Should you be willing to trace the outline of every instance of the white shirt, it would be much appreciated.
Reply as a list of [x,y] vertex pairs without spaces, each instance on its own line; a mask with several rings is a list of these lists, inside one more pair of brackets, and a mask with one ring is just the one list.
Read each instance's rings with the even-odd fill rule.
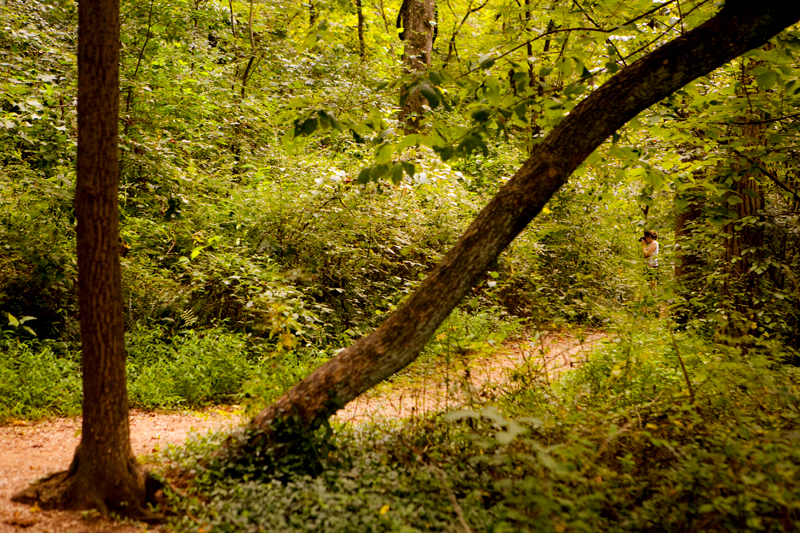
[[658,260],[657,256],[659,253],[659,245],[658,241],[654,240],[645,248],[645,253],[648,265],[648,266],[653,267],[658,267]]

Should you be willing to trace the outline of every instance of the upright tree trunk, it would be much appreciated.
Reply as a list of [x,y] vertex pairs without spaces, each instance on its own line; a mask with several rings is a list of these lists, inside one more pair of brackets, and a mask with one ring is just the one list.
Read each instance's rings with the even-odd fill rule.
[[[758,306],[752,302],[760,301],[759,284],[760,275],[751,269],[755,262],[761,255],[761,249],[764,243],[763,229],[758,218],[764,207],[764,191],[757,178],[760,173],[750,170],[750,163],[742,161],[735,164],[733,170],[735,175],[733,187],[726,196],[727,208],[735,212],[735,219],[723,229],[726,236],[724,262],[726,273],[723,290],[725,298],[723,305],[727,306],[727,323],[721,332],[725,341],[739,344],[746,349],[748,334],[756,327],[755,316]],[[747,145],[742,150],[750,150],[764,143],[765,123],[743,124],[733,131],[731,135],[743,139]],[[751,70],[758,65],[757,61],[746,67],[742,64],[741,97],[747,97],[747,85],[752,82]],[[754,112],[751,108],[751,113],[742,117],[744,122],[750,121],[757,122],[763,118],[760,113]],[[742,171],[743,165],[748,170]]]
[[80,0],[79,5],[78,65],[78,141],[75,209],[77,220],[77,248],[83,384],[83,416],[81,440],[68,471],[56,474],[14,497],[15,501],[36,502],[44,508],[97,509],[103,512],[112,511],[126,516],[145,517],[150,515],[144,508],[146,496],[145,486],[146,474],[136,462],[130,443],[126,381],[123,310],[119,256],[118,209],[119,8],[117,0]]
[[358,28],[359,50],[359,57],[363,60],[365,57],[364,25],[364,18],[362,6],[362,0],[355,0],[357,11]]
[[291,419],[307,428],[315,427],[345,404],[414,360],[436,329],[501,252],[543,207],[580,163],[610,135],[640,112],[696,78],[707,73],[746,51],[761,45],[779,31],[800,19],[800,2],[785,0],[763,0],[757,3],[728,0],[722,11],[704,24],[656,50],[624,69],[585,99],[535,148],[530,158],[475,219],[455,246],[434,269],[410,298],[374,332],[341,352],[256,416],[250,425],[258,434],[250,439],[273,439],[276,419]]
[[677,257],[674,269],[675,278],[678,283],[678,290],[682,298],[682,303],[675,311],[676,321],[684,325],[693,314],[694,307],[690,302],[699,289],[700,273],[703,263],[702,255],[695,247],[692,236],[694,223],[702,217],[703,209],[703,197],[692,190],[675,193],[675,249]]
[[[431,64],[433,37],[433,27],[430,23],[434,20],[435,0],[403,0],[397,22],[402,23],[403,31],[401,38],[405,41],[404,56],[405,69],[407,73],[421,73],[427,70]],[[406,93],[407,89],[403,87],[402,98],[404,102],[398,118],[404,124],[404,128],[407,133],[418,132],[424,114],[423,107],[428,102],[419,91],[413,91]]]

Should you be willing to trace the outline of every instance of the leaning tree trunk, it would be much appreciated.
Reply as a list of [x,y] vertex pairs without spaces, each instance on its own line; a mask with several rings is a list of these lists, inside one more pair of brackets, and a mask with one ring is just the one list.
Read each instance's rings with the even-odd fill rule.
[[[401,37],[405,43],[403,57],[406,73],[423,73],[430,67],[431,62],[433,39],[433,28],[431,24],[435,16],[435,0],[403,0],[398,17],[398,24],[402,24],[403,30]],[[404,124],[404,129],[407,134],[419,131],[421,121],[424,115],[423,106],[427,104],[425,97],[417,90],[407,91],[407,87],[402,87],[401,92],[402,107],[397,119]]]
[[[487,268],[565,182],[574,169],[611,134],[640,112],[696,78],[709,72],[746,51],[761,45],[779,31],[800,19],[800,3],[792,0],[729,1],[720,13],[696,29],[676,39],[622,70],[575,108],[534,151],[524,165],[477,217],[457,243],[408,300],[374,332],[341,352],[256,416],[250,425],[255,435],[245,442],[249,444],[273,438],[277,420],[293,420],[306,428],[316,428],[339,408],[368,389],[412,362],[438,327]],[[236,441],[229,444],[235,451]]]
[[140,518],[152,516],[145,508],[146,492],[145,488],[146,474],[136,461],[130,444],[126,379],[123,310],[118,241],[118,115],[119,11],[118,0],[80,0],[79,5],[78,63],[78,141],[75,209],[77,220],[77,249],[83,385],[83,416],[81,440],[68,471],[55,474],[14,497],[15,501],[36,502],[43,508],[92,509]]

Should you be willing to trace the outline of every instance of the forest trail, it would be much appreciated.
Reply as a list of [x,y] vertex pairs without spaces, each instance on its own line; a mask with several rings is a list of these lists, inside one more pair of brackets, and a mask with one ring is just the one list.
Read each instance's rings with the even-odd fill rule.
[[[420,413],[468,405],[470,400],[498,397],[516,378],[551,381],[561,373],[585,361],[593,345],[605,336],[601,333],[591,333],[580,339],[564,333],[548,335],[536,341],[508,342],[495,350],[451,360],[449,364],[435,364],[413,373],[413,381],[402,378],[383,384],[350,404],[335,417],[339,422],[356,424],[369,420],[379,421],[403,418]],[[80,437],[81,418],[61,418],[37,423],[16,422],[0,428],[0,533],[22,532],[37,533],[132,533],[146,531],[143,526],[114,522],[86,513],[45,511],[10,502],[11,495],[39,477],[68,467]],[[131,437],[134,453],[138,456],[152,454],[169,445],[182,445],[189,435],[229,429],[241,423],[241,412],[230,406],[180,413],[131,412]]]
[[414,371],[412,381],[407,383],[401,377],[394,383],[392,378],[351,402],[334,417],[339,422],[360,423],[367,420],[379,421],[406,418],[416,414],[448,409],[454,409],[502,396],[506,388],[515,380],[550,382],[560,374],[584,362],[594,344],[605,337],[603,333],[593,332],[579,337],[564,333],[549,334],[535,340],[508,341],[496,349],[484,345],[483,354],[452,357],[448,364],[438,361],[428,369]]

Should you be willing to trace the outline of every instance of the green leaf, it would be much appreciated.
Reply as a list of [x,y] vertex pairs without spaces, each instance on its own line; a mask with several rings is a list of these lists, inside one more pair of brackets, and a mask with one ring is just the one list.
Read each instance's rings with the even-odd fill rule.
[[9,324],[10,325],[14,327],[18,327],[20,324],[16,317],[14,317],[11,313],[7,313],[8,320]]
[[404,137],[398,144],[396,148],[396,153],[402,153],[402,151],[409,147],[418,145],[420,141],[420,136],[417,134],[409,134]]
[[488,54],[479,56],[479,65],[481,69],[487,69],[491,68],[494,64],[496,60],[491,54]]
[[375,160],[379,163],[386,163],[390,162],[396,147],[391,144],[387,143],[380,146],[377,150]]
[[489,151],[487,146],[478,133],[472,133],[463,139],[461,143],[459,144],[458,149],[463,155],[469,155],[474,151],[480,149],[484,157],[488,157]]
[[428,73],[428,77],[434,85],[441,86],[444,82],[444,78],[442,74],[436,71],[429,71]]
[[456,411],[452,411],[444,414],[443,418],[447,421],[454,421],[466,419],[480,419],[480,414],[474,411],[466,409]]
[[380,178],[386,174],[389,168],[387,164],[379,164],[372,167],[370,174],[370,178],[375,181],[376,181]]
[[301,133],[307,136],[312,134],[316,130],[318,126],[318,120],[315,116],[304,121],[301,128]]
[[773,71],[768,71],[756,76],[756,81],[759,88],[764,91],[767,91],[771,89],[776,85],[777,81],[777,74]]
[[352,135],[356,143],[361,144],[363,144],[367,141],[360,134],[353,129],[350,129]]
[[742,199],[738,196],[729,196],[726,200],[729,204],[733,205],[740,204],[742,203]]
[[399,164],[394,164],[391,168],[389,172],[390,178],[395,185],[399,185],[401,183],[403,174],[403,165]]
[[427,83],[422,83],[419,88],[420,93],[426,98],[431,109],[435,109],[439,104],[440,100],[438,95],[433,87]]
[[401,164],[403,169],[410,178],[414,178],[413,177],[416,172],[416,169],[414,164],[406,161],[402,161]]
[[471,117],[474,122],[478,124],[485,122],[489,120],[492,114],[492,110],[488,108],[482,108],[472,112]]
[[356,180],[356,184],[365,184],[369,182],[372,171],[372,167],[367,167],[362,169],[359,174]]

